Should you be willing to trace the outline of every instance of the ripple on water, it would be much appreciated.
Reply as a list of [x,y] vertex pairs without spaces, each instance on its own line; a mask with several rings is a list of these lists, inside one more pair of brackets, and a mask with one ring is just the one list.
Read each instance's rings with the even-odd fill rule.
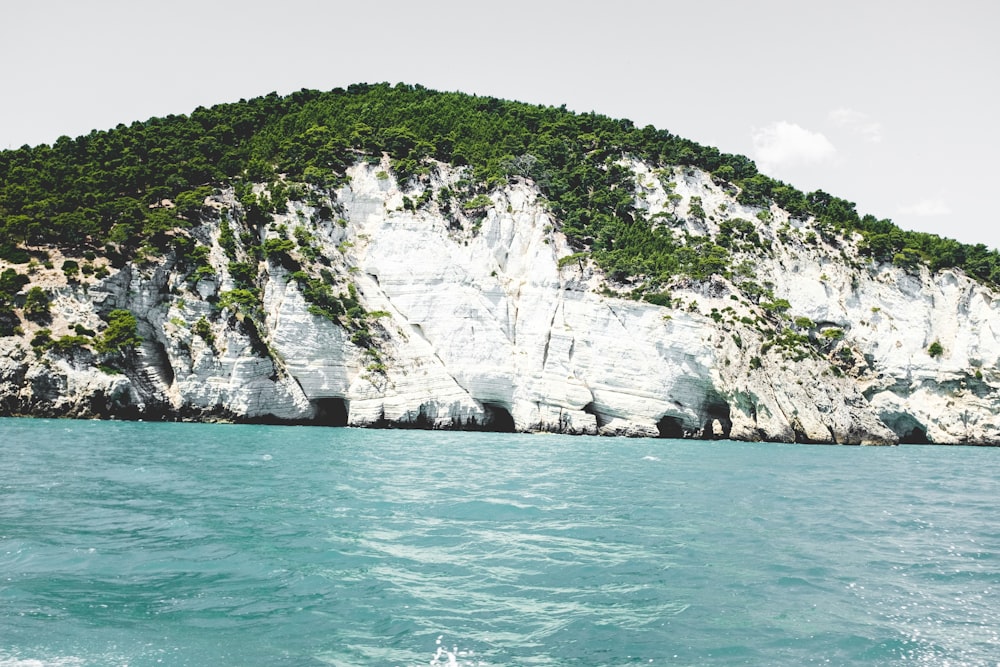
[[1000,488],[994,450],[901,447],[883,450],[499,435],[164,424],[84,424],[0,419],[0,486],[0,667],[154,665],[272,667],[286,665],[484,665],[763,664],[994,665],[1000,650],[1000,612],[995,591],[1000,577],[1000,536],[993,507]]

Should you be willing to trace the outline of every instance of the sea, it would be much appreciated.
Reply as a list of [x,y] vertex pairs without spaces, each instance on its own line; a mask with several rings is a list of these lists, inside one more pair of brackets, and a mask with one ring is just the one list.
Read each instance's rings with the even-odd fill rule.
[[0,419],[0,667],[545,666],[692,665],[1000,665],[1000,449],[918,445],[884,448],[321,427]]

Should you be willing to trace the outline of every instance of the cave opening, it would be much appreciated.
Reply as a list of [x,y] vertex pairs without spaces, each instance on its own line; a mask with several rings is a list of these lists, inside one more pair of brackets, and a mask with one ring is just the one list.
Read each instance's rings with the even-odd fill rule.
[[515,422],[509,410],[500,404],[484,402],[483,406],[485,413],[485,417],[483,426],[483,430],[492,432],[515,433]]
[[[702,438],[707,439],[725,439],[729,438],[732,428],[732,424],[730,408],[729,404],[716,395],[715,399],[706,406],[707,419],[703,427]],[[715,428],[715,421],[719,424],[721,431],[717,432]]]
[[168,387],[174,383],[175,377],[175,372],[170,362],[168,353],[164,345],[158,341],[154,341],[156,364],[156,370],[162,382]]
[[602,415],[597,410],[594,403],[590,402],[583,408],[583,412],[594,416],[595,418],[597,428],[601,428],[609,421]]
[[931,444],[926,432],[926,430],[918,426],[915,426],[910,430],[899,435],[899,444]]
[[312,423],[316,425],[323,426],[343,427],[348,425],[348,420],[349,408],[347,399],[337,397],[328,397],[324,398],[318,398],[311,401],[314,408],[314,415]]
[[912,415],[905,413],[884,413],[880,415],[883,422],[891,429],[895,432],[899,439],[899,444],[932,444],[932,440],[928,436],[926,429],[923,424]]
[[658,438],[671,439],[680,439],[684,437],[684,432],[682,424],[680,420],[674,417],[665,414],[656,424],[658,431]]

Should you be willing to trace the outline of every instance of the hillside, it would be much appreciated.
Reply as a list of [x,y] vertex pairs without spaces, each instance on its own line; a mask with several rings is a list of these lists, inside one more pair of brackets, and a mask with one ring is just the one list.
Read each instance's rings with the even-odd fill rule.
[[857,214],[853,204],[820,191],[807,194],[760,174],[748,158],[721,153],[656,129],[591,114],[406,86],[360,85],[341,90],[268,96],[0,154],[0,413],[158,419],[168,418],[521,430],[879,444],[906,441],[1000,443],[997,294],[1000,260],[996,251],[897,228],[891,222]]

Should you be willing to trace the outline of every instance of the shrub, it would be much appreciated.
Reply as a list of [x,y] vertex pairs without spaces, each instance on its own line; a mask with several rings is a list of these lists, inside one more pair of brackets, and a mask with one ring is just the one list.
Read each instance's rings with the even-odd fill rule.
[[345,311],[341,299],[334,295],[331,287],[325,280],[311,279],[303,272],[294,276],[299,285],[305,299],[310,303],[309,312],[333,321],[337,321],[338,316]]
[[194,333],[200,337],[210,346],[214,345],[215,338],[211,329],[211,325],[205,317],[202,317],[194,324],[193,329]]
[[213,279],[215,276],[215,271],[210,265],[202,265],[197,268],[193,274],[195,282],[205,279]]
[[75,280],[79,273],[79,264],[74,260],[65,260],[62,265],[62,271],[68,280]]
[[926,352],[933,358],[938,358],[942,356],[944,352],[944,347],[936,340],[931,343]]
[[137,332],[137,319],[129,310],[117,309],[110,312],[107,319],[108,326],[96,343],[99,352],[119,352],[133,349],[141,343],[142,339]]
[[766,312],[777,312],[782,313],[786,311],[791,307],[789,301],[783,298],[779,298],[769,303],[761,303],[760,305]]
[[582,269],[583,264],[588,258],[589,254],[585,252],[578,252],[562,257],[557,261],[558,268],[562,269],[571,264],[578,263]]
[[259,296],[255,290],[241,289],[236,289],[221,293],[218,304],[221,309],[230,308],[239,311],[245,309],[253,309],[257,307],[259,303]]
[[230,262],[227,268],[237,287],[241,289],[247,289],[253,286],[257,277],[257,267],[251,263],[245,262]]
[[219,230],[219,243],[230,261],[236,261],[236,238],[228,221],[224,220],[220,223]]
[[76,350],[85,348],[92,342],[88,337],[76,335],[65,335],[51,342],[51,347],[58,352],[65,353],[70,353]]
[[295,245],[291,240],[287,239],[272,238],[265,241],[262,248],[265,256],[269,258],[287,253],[294,249]]
[[0,259],[2,259],[15,264],[24,264],[30,262],[30,257],[26,251],[10,243],[0,243]]
[[822,334],[825,338],[832,341],[839,340],[843,339],[845,335],[843,330],[838,328],[828,328],[823,331]]
[[370,332],[366,329],[361,329],[353,333],[351,337],[351,342],[357,346],[367,348],[371,347],[373,343]]
[[486,194],[479,194],[462,205],[462,208],[467,211],[477,209],[485,208],[491,206],[493,203],[492,199]]
[[40,354],[52,346],[51,330],[44,328],[37,331],[31,339],[30,344],[36,354]]
[[655,293],[651,294],[645,294],[642,296],[643,300],[652,304],[664,307],[671,307],[673,303],[673,299],[669,293]]
[[28,290],[24,306],[24,314],[27,319],[37,323],[47,323],[51,318],[50,308],[51,302],[50,298],[45,290],[38,286],[34,286]]
[[689,216],[700,220],[704,221],[706,214],[702,204],[702,198],[697,196],[691,196],[689,203],[689,208],[688,212]]

